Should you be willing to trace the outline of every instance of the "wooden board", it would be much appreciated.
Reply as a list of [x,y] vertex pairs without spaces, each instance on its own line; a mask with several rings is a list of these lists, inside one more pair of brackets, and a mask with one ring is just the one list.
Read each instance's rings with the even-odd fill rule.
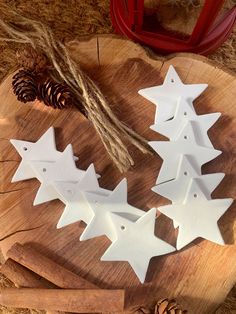
[[[63,210],[63,204],[56,201],[33,207],[32,203],[39,184],[36,179],[12,184],[11,178],[21,159],[8,140],[12,138],[36,141],[52,124],[56,129],[56,138],[58,149],[63,150],[68,143],[72,143],[75,154],[80,157],[79,168],[86,169],[91,162],[95,163],[97,172],[102,175],[100,182],[102,187],[113,189],[123,177],[111,163],[91,123],[75,110],[55,111],[39,104],[25,105],[17,102],[11,90],[11,77],[7,77],[0,87],[0,169],[1,192],[0,197],[0,238],[15,232],[16,233],[0,242],[4,254],[14,242],[31,242],[37,248],[69,269],[83,276],[103,288],[127,288],[126,309],[139,304],[149,304],[162,297],[176,297],[180,303],[192,313],[211,314],[223,300],[235,282],[236,274],[235,223],[235,205],[231,207],[220,221],[220,227],[227,245],[223,247],[201,239],[195,241],[177,253],[152,259],[145,284],[140,284],[130,266],[125,262],[102,262],[98,260],[109,245],[109,241],[103,237],[80,242],[79,237],[84,227],[83,223],[77,223],[59,230],[56,229],[56,224]],[[150,140],[157,140],[162,138],[148,128],[154,121],[155,106],[137,94],[138,89],[161,84],[170,64],[174,66],[185,83],[208,83],[209,87],[194,104],[199,114],[221,111],[222,116],[209,133],[215,148],[222,150],[223,154],[203,167],[203,173],[226,172],[226,177],[214,193],[214,197],[235,197],[235,117],[236,81],[234,76],[209,63],[206,58],[185,54],[173,56],[167,60],[154,60],[139,46],[129,41],[111,36],[102,36],[98,38],[87,39],[80,42],[74,42],[69,45],[71,52],[93,79],[96,80],[116,113],[125,123]],[[152,207],[168,203],[168,201],[152,192],[150,188],[154,185],[162,160],[157,156],[142,155],[132,148],[134,158],[136,163],[134,168],[127,173],[130,204],[146,210]],[[157,223],[156,234],[175,245],[176,235],[170,220],[161,215]],[[99,54],[96,52],[99,45]]]

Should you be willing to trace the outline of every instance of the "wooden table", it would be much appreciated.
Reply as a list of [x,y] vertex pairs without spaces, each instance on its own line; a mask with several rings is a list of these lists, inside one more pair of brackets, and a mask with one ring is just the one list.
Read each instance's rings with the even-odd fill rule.
[[[112,190],[123,177],[111,162],[91,123],[87,120],[75,109],[56,111],[39,104],[26,105],[18,102],[11,92],[11,75],[2,84],[0,88],[0,206],[0,238],[7,237],[0,242],[4,254],[16,240],[21,243],[31,242],[38,249],[71,270],[104,288],[127,288],[127,308],[139,304],[149,304],[162,297],[175,297],[191,313],[211,314],[223,300],[235,282],[236,272],[235,224],[234,220],[236,213],[233,205],[220,220],[220,228],[227,245],[220,246],[205,240],[198,239],[177,253],[152,259],[145,284],[141,285],[127,262],[102,262],[98,260],[109,245],[109,241],[104,236],[83,242],[78,241],[84,225],[79,222],[59,230],[56,229],[56,224],[63,210],[63,204],[58,200],[34,207],[32,203],[40,183],[35,179],[12,184],[11,179],[20,161],[20,157],[8,140],[12,138],[36,141],[51,126],[56,127],[56,140],[58,149],[63,150],[68,143],[72,143],[75,155],[80,157],[78,164],[81,169],[85,169],[94,161],[97,172],[101,174],[100,185]],[[235,197],[235,118],[236,80],[233,74],[224,71],[204,58],[195,55],[181,54],[165,59],[153,59],[139,46],[129,41],[112,36],[102,36],[98,38],[84,39],[80,42],[73,42],[69,45],[72,55],[99,85],[119,118],[149,140],[157,140],[162,138],[148,128],[154,121],[155,106],[136,93],[139,89],[155,85],[161,84],[170,64],[174,66],[184,83],[208,83],[209,87],[195,102],[196,111],[200,114],[220,111],[223,115],[208,133],[216,149],[222,150],[223,154],[203,167],[203,173],[226,172],[226,177],[214,193],[212,197]],[[135,167],[127,173],[129,192],[128,201],[133,205],[146,210],[153,207],[169,202],[149,189],[154,185],[162,161],[158,156],[146,156],[131,148],[135,161]],[[176,234],[169,219],[161,215],[157,222],[156,234],[175,245]]]

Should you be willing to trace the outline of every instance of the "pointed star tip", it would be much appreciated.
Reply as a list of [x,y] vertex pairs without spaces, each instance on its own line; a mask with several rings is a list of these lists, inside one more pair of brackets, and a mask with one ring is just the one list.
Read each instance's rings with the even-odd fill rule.
[[233,198],[229,198],[228,200],[229,206],[234,202],[234,199]]
[[158,125],[154,124],[150,126],[150,129],[154,131],[156,130],[157,126]]
[[151,188],[152,191],[156,193],[156,191],[157,187],[155,186]]
[[139,276],[138,277],[138,278],[141,284],[144,284],[146,276],[144,278]]
[[11,178],[11,183],[13,183],[21,181],[22,180],[19,180],[13,176],[12,180]]
[[33,201],[33,206],[36,206],[41,204],[41,202],[36,199]]
[[57,229],[60,229],[65,226],[63,224],[59,219],[59,221],[56,226]]
[[106,261],[105,257],[103,256],[99,259],[102,261]]
[[80,241],[85,241],[90,239],[90,237],[86,234],[82,233],[80,237]]

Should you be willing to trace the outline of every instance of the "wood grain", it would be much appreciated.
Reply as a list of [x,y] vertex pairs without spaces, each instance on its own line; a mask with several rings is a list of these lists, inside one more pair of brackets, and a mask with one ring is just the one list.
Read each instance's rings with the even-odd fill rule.
[[[1,223],[0,238],[19,230],[38,227],[38,229],[17,233],[1,242],[1,247],[4,253],[16,242],[24,243],[29,242],[36,248],[62,265],[92,282],[102,288],[127,288],[126,308],[141,304],[150,304],[161,297],[174,297],[191,313],[211,314],[224,299],[234,283],[236,278],[235,221],[235,205],[232,206],[220,220],[220,228],[227,245],[220,246],[208,241],[198,239],[177,253],[152,259],[145,284],[140,284],[130,266],[125,262],[101,262],[100,257],[109,245],[109,241],[103,237],[80,242],[79,237],[85,225],[79,222],[57,231],[56,224],[63,210],[63,204],[56,201],[33,207],[33,201],[39,184],[35,179],[12,184],[11,179],[21,159],[9,142],[10,138],[23,139],[35,142],[52,124],[56,129],[56,140],[58,149],[63,150],[68,143],[72,143],[75,154],[80,157],[78,165],[81,169],[85,169],[94,161],[97,172],[101,174],[100,185],[105,188],[113,189],[123,177],[111,163],[91,123],[75,110],[55,111],[39,104],[25,105],[17,102],[11,90],[11,77],[7,77],[0,87],[0,192],[0,219]],[[162,83],[170,63],[175,67],[184,83],[206,83],[210,86],[195,102],[196,111],[200,114],[222,111],[222,116],[208,133],[216,149],[222,150],[223,154],[203,167],[203,173],[226,172],[226,177],[213,194],[213,198],[236,197],[235,182],[236,175],[235,162],[235,117],[236,81],[233,75],[208,62],[206,58],[187,54],[176,55],[166,60],[157,60],[151,57],[139,46],[127,40],[109,36],[98,37],[100,59],[98,59],[96,38],[73,42],[69,46],[72,55],[98,84],[108,99],[113,110],[125,123],[150,140],[164,139],[148,128],[154,121],[155,106],[136,93],[140,89]],[[157,156],[147,156],[141,154],[132,148],[136,167],[126,173],[129,191],[128,199],[130,204],[146,210],[169,202],[149,189],[154,185],[162,160]],[[155,234],[175,245],[176,233],[170,220],[161,215],[157,222]]]
[[30,289],[24,288],[20,289],[12,288],[6,288],[0,290],[0,303],[5,306],[12,307],[25,308],[38,309],[40,310],[45,309],[53,311],[63,311],[75,313],[101,313],[106,311],[109,312],[114,313],[122,311],[124,307],[124,290],[105,290],[97,289],[89,290],[81,289],[83,290],[67,289]]

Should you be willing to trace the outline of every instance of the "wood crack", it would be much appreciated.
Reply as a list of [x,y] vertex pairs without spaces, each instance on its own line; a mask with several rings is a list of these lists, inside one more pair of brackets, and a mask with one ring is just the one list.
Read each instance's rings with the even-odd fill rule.
[[30,231],[38,229],[44,226],[44,224],[41,225],[33,228],[31,228],[18,230],[11,233],[1,238],[0,237],[0,242],[1,242],[16,234]]

